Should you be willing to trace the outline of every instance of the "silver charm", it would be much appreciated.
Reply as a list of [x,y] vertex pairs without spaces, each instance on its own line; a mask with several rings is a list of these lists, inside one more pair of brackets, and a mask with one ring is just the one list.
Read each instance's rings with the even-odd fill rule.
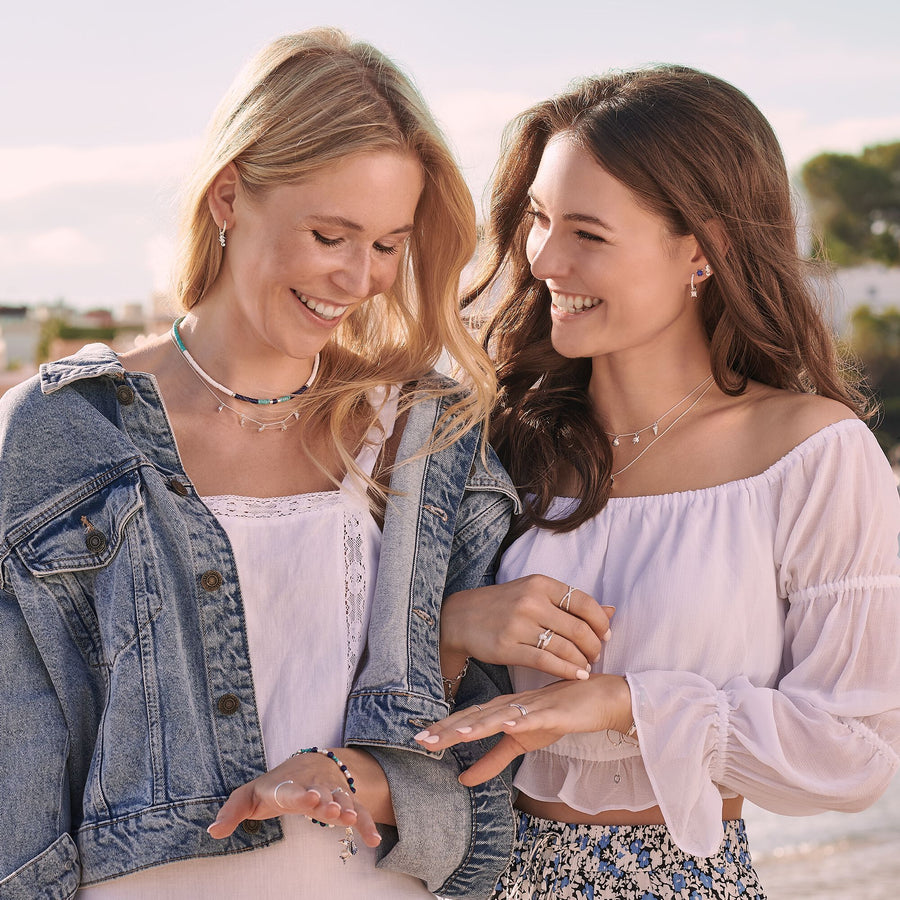
[[640,443],[640,438],[639,433],[634,433],[631,443],[634,445],[636,445]]
[[341,860],[345,863],[348,859],[357,854],[358,848],[354,840],[354,835],[352,827],[347,826],[345,833],[345,837],[338,842],[345,848],[340,853]]

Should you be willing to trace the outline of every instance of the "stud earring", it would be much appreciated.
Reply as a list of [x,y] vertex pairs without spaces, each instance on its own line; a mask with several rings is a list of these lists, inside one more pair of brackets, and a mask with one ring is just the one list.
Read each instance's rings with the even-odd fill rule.
[[223,223],[219,231],[218,235],[220,244],[223,249],[226,245],[226,241],[225,232],[226,234],[227,221],[223,219]]
[[705,270],[705,275],[708,277],[712,275],[712,270],[710,265],[706,263]]

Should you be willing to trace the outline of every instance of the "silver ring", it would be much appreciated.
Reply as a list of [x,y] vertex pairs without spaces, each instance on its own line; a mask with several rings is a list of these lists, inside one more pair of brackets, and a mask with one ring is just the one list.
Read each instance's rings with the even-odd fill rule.
[[524,705],[516,703],[508,704],[508,707],[514,708],[520,711],[523,717],[528,716],[528,710]]
[[577,589],[573,586],[569,586],[566,592],[560,600],[557,607],[569,613],[569,606],[572,594]]
[[536,646],[538,650],[542,650],[546,648],[556,632],[548,628],[540,634]]
[[279,801],[277,797],[278,790],[284,785],[293,784],[293,780],[289,780],[279,783],[275,788],[273,794],[273,798],[276,805],[283,809],[287,808],[281,803]]
[[333,789],[331,792],[332,796],[339,794],[349,794],[347,791],[340,787],[339,788]]
[[484,711],[482,706],[478,704],[474,704],[474,706],[473,708],[477,709],[479,711]]

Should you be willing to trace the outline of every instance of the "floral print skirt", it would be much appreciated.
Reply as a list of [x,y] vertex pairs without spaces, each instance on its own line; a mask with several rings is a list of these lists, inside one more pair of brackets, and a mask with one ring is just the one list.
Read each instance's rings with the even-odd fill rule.
[[724,839],[716,856],[708,858],[690,856],[678,849],[665,825],[601,826],[568,824],[520,813],[513,859],[495,889],[492,900],[681,900],[766,900],[749,855],[743,819],[723,822]]

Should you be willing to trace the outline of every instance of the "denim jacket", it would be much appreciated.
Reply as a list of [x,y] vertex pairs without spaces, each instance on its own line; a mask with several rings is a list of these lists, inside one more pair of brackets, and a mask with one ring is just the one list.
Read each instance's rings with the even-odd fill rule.
[[[235,561],[225,534],[184,473],[155,380],[147,374],[126,372],[111,349],[97,343],[62,361],[43,366],[39,377],[11,390],[0,403],[0,828],[0,898],[71,898],[79,886],[162,863],[263,847],[283,836],[279,820],[245,821],[228,840],[214,841],[205,831],[231,790],[266,771]],[[440,603],[446,594],[485,583],[517,499],[495,456],[482,462],[478,434],[471,432],[447,449],[396,468],[386,516],[368,652],[349,703],[345,742],[367,747],[382,764],[390,782],[398,829],[386,829],[381,866],[410,872],[447,897],[487,896],[510,855],[513,836],[510,780],[502,777],[470,790],[457,784],[457,773],[486,748],[468,744],[439,756],[423,751],[411,738],[423,725],[446,715],[438,656]],[[430,400],[412,408],[400,443],[397,461],[410,457],[427,441],[442,405]],[[462,686],[462,701],[469,703],[508,689],[504,670],[472,664]]]

